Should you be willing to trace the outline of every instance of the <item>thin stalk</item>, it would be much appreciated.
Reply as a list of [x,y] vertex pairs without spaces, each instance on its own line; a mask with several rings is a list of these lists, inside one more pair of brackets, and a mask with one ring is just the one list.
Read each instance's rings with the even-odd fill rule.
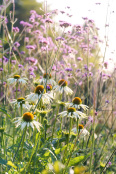
[[77,118],[77,126],[76,124],[77,130],[77,137],[79,133],[78,129],[79,131],[79,118]]
[[17,79],[16,86],[16,98],[17,100],[18,92],[18,81]]
[[25,137],[26,136],[27,126],[26,126],[24,131],[24,135],[22,140],[21,149],[21,159],[23,159],[23,149]]

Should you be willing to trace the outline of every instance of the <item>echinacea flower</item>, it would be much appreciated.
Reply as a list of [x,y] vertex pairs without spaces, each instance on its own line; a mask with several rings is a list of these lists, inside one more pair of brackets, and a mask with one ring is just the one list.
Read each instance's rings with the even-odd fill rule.
[[21,97],[16,100],[15,98],[11,103],[11,104],[17,105],[17,106],[19,109],[22,105],[22,108],[29,109],[31,108],[31,104],[30,106],[29,104],[26,100],[25,102],[25,98]]
[[[83,125],[79,124],[79,131],[78,129],[79,133],[79,137],[81,138],[85,138],[84,139],[89,137],[90,133],[89,132]],[[71,130],[76,134],[77,134],[77,128],[75,127]],[[97,138],[97,134],[95,132],[94,134],[94,138],[96,139]]]
[[53,86],[57,85],[56,84],[56,82],[51,78],[51,74],[45,73],[44,72],[43,77],[42,79],[39,79],[39,83],[44,85],[44,84],[48,83],[46,84],[51,84]]
[[39,122],[35,121],[36,117],[35,118],[33,114],[29,112],[25,112],[22,117],[20,117],[14,118],[17,120],[13,122],[16,123],[16,127],[22,126],[21,127],[21,131],[22,130],[27,126],[27,127],[31,126],[33,130],[35,125],[35,127],[36,127],[38,131],[40,131],[40,127],[42,127],[42,126]]
[[[84,138],[86,135],[88,137],[90,134],[86,128],[84,128],[84,126],[79,124],[79,131],[78,129],[79,133],[79,137],[81,138]],[[77,128],[76,127],[71,130],[76,134],[77,134]]]
[[73,91],[67,86],[68,84],[66,80],[62,79],[60,81],[59,79],[58,85],[54,86],[54,88],[53,88],[55,93],[57,93],[57,95],[62,94],[63,94],[63,92],[67,94],[65,95],[72,95],[73,93]]
[[9,84],[13,84],[17,82],[24,84],[26,84],[28,79],[26,78],[20,78],[20,75],[14,75],[14,77],[12,78],[7,79],[7,81]]
[[44,104],[49,104],[52,100],[53,99],[51,95],[47,93],[44,93],[45,90],[43,85],[40,85],[36,86],[34,93],[32,93],[28,95],[27,94],[27,99],[26,100],[30,102],[34,102],[34,103],[41,99],[43,105]]
[[73,107],[77,109],[80,109],[81,108],[85,110],[88,110],[89,107],[86,105],[82,104],[82,101],[79,97],[75,97],[72,101],[71,103],[66,103],[66,106],[69,107]]
[[58,114],[63,117],[65,116],[69,117],[74,118],[77,120],[77,118],[82,119],[82,118],[86,118],[87,116],[83,113],[81,111],[77,111],[75,108],[71,107],[66,110],[68,111],[64,111]]

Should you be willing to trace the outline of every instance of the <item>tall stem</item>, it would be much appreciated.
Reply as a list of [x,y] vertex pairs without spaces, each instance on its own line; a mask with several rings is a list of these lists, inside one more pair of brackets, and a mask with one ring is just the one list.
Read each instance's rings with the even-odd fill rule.
[[25,137],[27,129],[27,127],[26,125],[24,132],[24,134],[21,147],[21,159],[23,159],[23,149]]

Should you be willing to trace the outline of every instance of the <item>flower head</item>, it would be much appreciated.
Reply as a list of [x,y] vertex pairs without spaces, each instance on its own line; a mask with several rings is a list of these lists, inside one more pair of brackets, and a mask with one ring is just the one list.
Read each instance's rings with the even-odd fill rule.
[[81,119],[82,118],[86,118],[87,116],[83,113],[80,111],[76,111],[76,109],[72,107],[71,107],[66,110],[68,111],[64,111],[58,114],[63,117],[65,116],[69,117],[74,118],[77,120],[77,118]]
[[30,109],[31,108],[31,104],[30,106],[29,104],[26,100],[25,102],[25,98],[21,97],[16,100],[15,98],[12,102],[11,100],[11,104],[17,105],[18,108],[23,107],[21,108]]
[[27,78],[21,78],[20,75],[14,75],[14,77],[12,78],[7,79],[7,81],[9,84],[13,84],[17,82],[21,83],[22,84],[26,84],[27,82]]
[[40,131],[40,127],[42,127],[42,125],[38,122],[34,120],[36,119],[33,114],[29,112],[25,112],[22,117],[17,117],[15,122],[14,120],[14,123],[16,123],[16,127],[17,127],[21,126],[21,130],[22,130],[26,127],[27,127],[31,126],[33,130],[35,125],[35,127],[36,127],[38,131]]
[[45,73],[44,72],[43,77],[42,79],[39,79],[39,83],[44,85],[44,84],[48,83],[46,84],[51,84],[53,87],[54,85],[55,87],[56,83],[51,77],[52,77],[51,74]]
[[72,95],[73,93],[73,92],[68,86],[67,87],[68,83],[66,80],[62,79],[60,81],[59,79],[58,85],[54,86],[54,88],[53,88],[55,93],[58,95],[63,93],[63,92],[67,94],[65,95]]
[[82,104],[82,100],[78,97],[75,97],[72,101],[71,103],[66,103],[66,106],[69,107],[73,107],[78,109],[83,108],[81,109],[87,110],[89,107],[86,105]]
[[43,85],[37,85],[35,89],[34,93],[32,93],[28,95],[27,96],[27,101],[36,103],[39,99],[40,100],[42,101],[42,104],[49,104],[52,100],[53,99],[51,95],[47,93],[45,93],[45,90]]

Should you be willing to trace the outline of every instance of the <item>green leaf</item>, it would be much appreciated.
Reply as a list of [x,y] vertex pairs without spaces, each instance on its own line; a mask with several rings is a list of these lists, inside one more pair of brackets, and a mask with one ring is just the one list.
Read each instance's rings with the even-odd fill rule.
[[6,165],[7,163],[7,161],[1,158],[0,159],[0,164]]
[[105,165],[105,164],[101,162],[100,163],[100,167],[103,167],[104,169]]
[[11,117],[7,112],[7,110],[0,108],[0,112],[2,112],[8,116],[10,119]]
[[61,148],[57,148],[59,149],[55,149],[55,154],[59,154],[61,150]]
[[18,167],[16,166],[10,161],[9,162],[8,160],[7,165],[12,167],[16,169]]
[[70,168],[70,166],[74,166],[81,162],[85,159],[85,156],[77,156],[79,157],[71,158],[71,159],[68,165]]

